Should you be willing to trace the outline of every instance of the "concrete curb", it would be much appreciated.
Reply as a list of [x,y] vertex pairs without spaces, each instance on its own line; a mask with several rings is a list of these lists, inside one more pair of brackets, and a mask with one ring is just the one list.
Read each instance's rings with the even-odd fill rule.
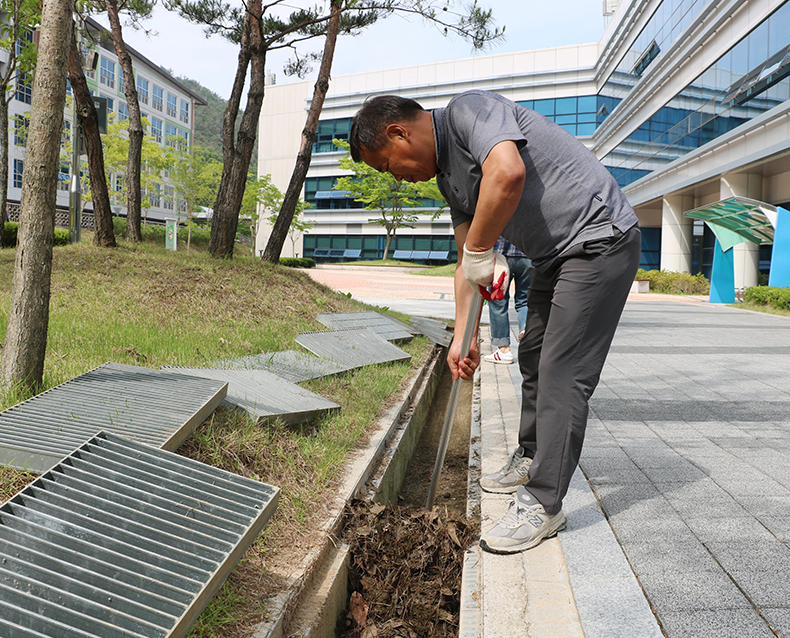
[[[355,498],[369,497],[380,501],[394,493],[396,497],[401,488],[395,489],[390,483],[402,479],[408,463],[397,462],[397,443],[403,439],[415,445],[419,437],[437,381],[434,371],[441,360],[443,349],[434,348],[421,366],[408,378],[394,404],[378,421],[365,447],[354,454],[347,466],[345,478],[330,509],[330,515],[323,529],[325,540],[318,548],[308,554],[290,575],[288,591],[269,600],[271,620],[259,624],[253,634],[253,638],[282,638],[286,636],[332,636],[339,611],[345,608],[345,590],[346,582],[343,578],[347,556],[337,539],[342,531],[343,514],[346,503]],[[386,471],[393,459],[397,468],[392,471]],[[310,604],[302,607],[302,603],[310,599]]]

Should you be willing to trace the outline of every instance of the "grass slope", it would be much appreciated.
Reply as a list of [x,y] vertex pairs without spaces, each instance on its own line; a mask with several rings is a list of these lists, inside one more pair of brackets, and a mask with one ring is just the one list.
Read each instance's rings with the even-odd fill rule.
[[[318,312],[344,312],[371,309],[314,281],[304,272],[238,256],[231,262],[214,260],[201,253],[169,252],[149,244],[106,250],[86,243],[55,249],[44,390],[109,361],[154,368],[164,365],[203,366],[214,360],[263,352],[300,348],[292,341],[299,332],[324,329],[314,318]],[[412,362],[364,367],[361,371],[303,383],[305,387],[338,403],[342,410],[310,425],[291,427],[280,424],[255,426],[242,413],[220,408],[183,445],[179,453],[282,488],[280,504],[272,520],[193,627],[191,638],[233,638],[251,635],[256,625],[267,616],[266,601],[278,592],[288,573],[320,538],[321,521],[341,475],[344,459],[357,445],[415,365],[419,365],[433,346],[422,336],[403,346],[413,356]],[[14,250],[0,250],[0,334],[5,335],[14,263]],[[36,477],[0,467],[0,504]],[[6,408],[23,398],[5,393],[0,408]]]

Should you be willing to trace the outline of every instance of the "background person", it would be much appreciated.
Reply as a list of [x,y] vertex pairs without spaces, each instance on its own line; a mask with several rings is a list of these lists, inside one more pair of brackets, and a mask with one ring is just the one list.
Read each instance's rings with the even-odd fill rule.
[[484,357],[486,361],[499,364],[512,364],[514,359],[510,346],[510,324],[508,310],[510,295],[510,282],[514,281],[515,289],[513,299],[518,318],[518,327],[519,341],[523,336],[526,324],[527,310],[527,297],[532,268],[530,260],[519,250],[504,238],[499,237],[493,249],[495,253],[503,255],[506,259],[509,271],[509,275],[504,284],[504,296],[502,300],[493,299],[488,302],[489,310],[491,341],[494,351]]

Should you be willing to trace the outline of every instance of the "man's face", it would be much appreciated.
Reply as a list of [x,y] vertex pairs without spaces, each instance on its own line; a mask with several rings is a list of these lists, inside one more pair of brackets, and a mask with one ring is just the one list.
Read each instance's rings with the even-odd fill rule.
[[387,130],[388,144],[376,152],[361,148],[360,157],[365,163],[381,172],[388,172],[399,181],[416,182],[428,181],[436,175],[435,149],[432,143],[427,143],[416,135],[398,125],[391,125]]

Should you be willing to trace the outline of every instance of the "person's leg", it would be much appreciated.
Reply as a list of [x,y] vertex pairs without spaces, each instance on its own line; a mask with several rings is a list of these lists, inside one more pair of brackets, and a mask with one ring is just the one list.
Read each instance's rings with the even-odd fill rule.
[[636,227],[624,234],[616,233],[615,238],[592,241],[571,249],[549,277],[537,272],[530,291],[526,334],[518,350],[523,378],[522,393],[523,397],[521,427],[519,435],[520,447],[527,454],[534,453],[527,481],[519,486],[508,511],[496,525],[481,536],[480,547],[488,551],[506,553],[526,550],[564,529],[566,522],[561,506],[572,475],[578,463],[586,426],[589,399],[595,388],[639,262],[641,235]]
[[528,291],[532,274],[531,261],[524,257],[507,257],[508,263],[510,269],[511,277],[514,282],[515,291],[513,296],[514,304],[518,317],[518,327],[520,338],[522,338],[525,330],[527,312],[528,310]]
[[[528,412],[522,420],[527,443],[536,448],[527,489],[544,507],[550,517],[559,511],[572,475],[578,463],[587,422],[588,402],[596,386],[638,265],[641,246],[641,235],[635,227],[623,235],[617,233],[614,238],[587,242],[562,260],[556,271],[551,311],[547,316],[535,381],[539,384],[533,413]],[[530,302],[530,315],[535,306]]]
[[510,346],[510,329],[508,317],[509,294],[506,291],[505,296],[502,300],[493,300],[488,302],[490,324],[491,342],[494,347],[506,346]]

